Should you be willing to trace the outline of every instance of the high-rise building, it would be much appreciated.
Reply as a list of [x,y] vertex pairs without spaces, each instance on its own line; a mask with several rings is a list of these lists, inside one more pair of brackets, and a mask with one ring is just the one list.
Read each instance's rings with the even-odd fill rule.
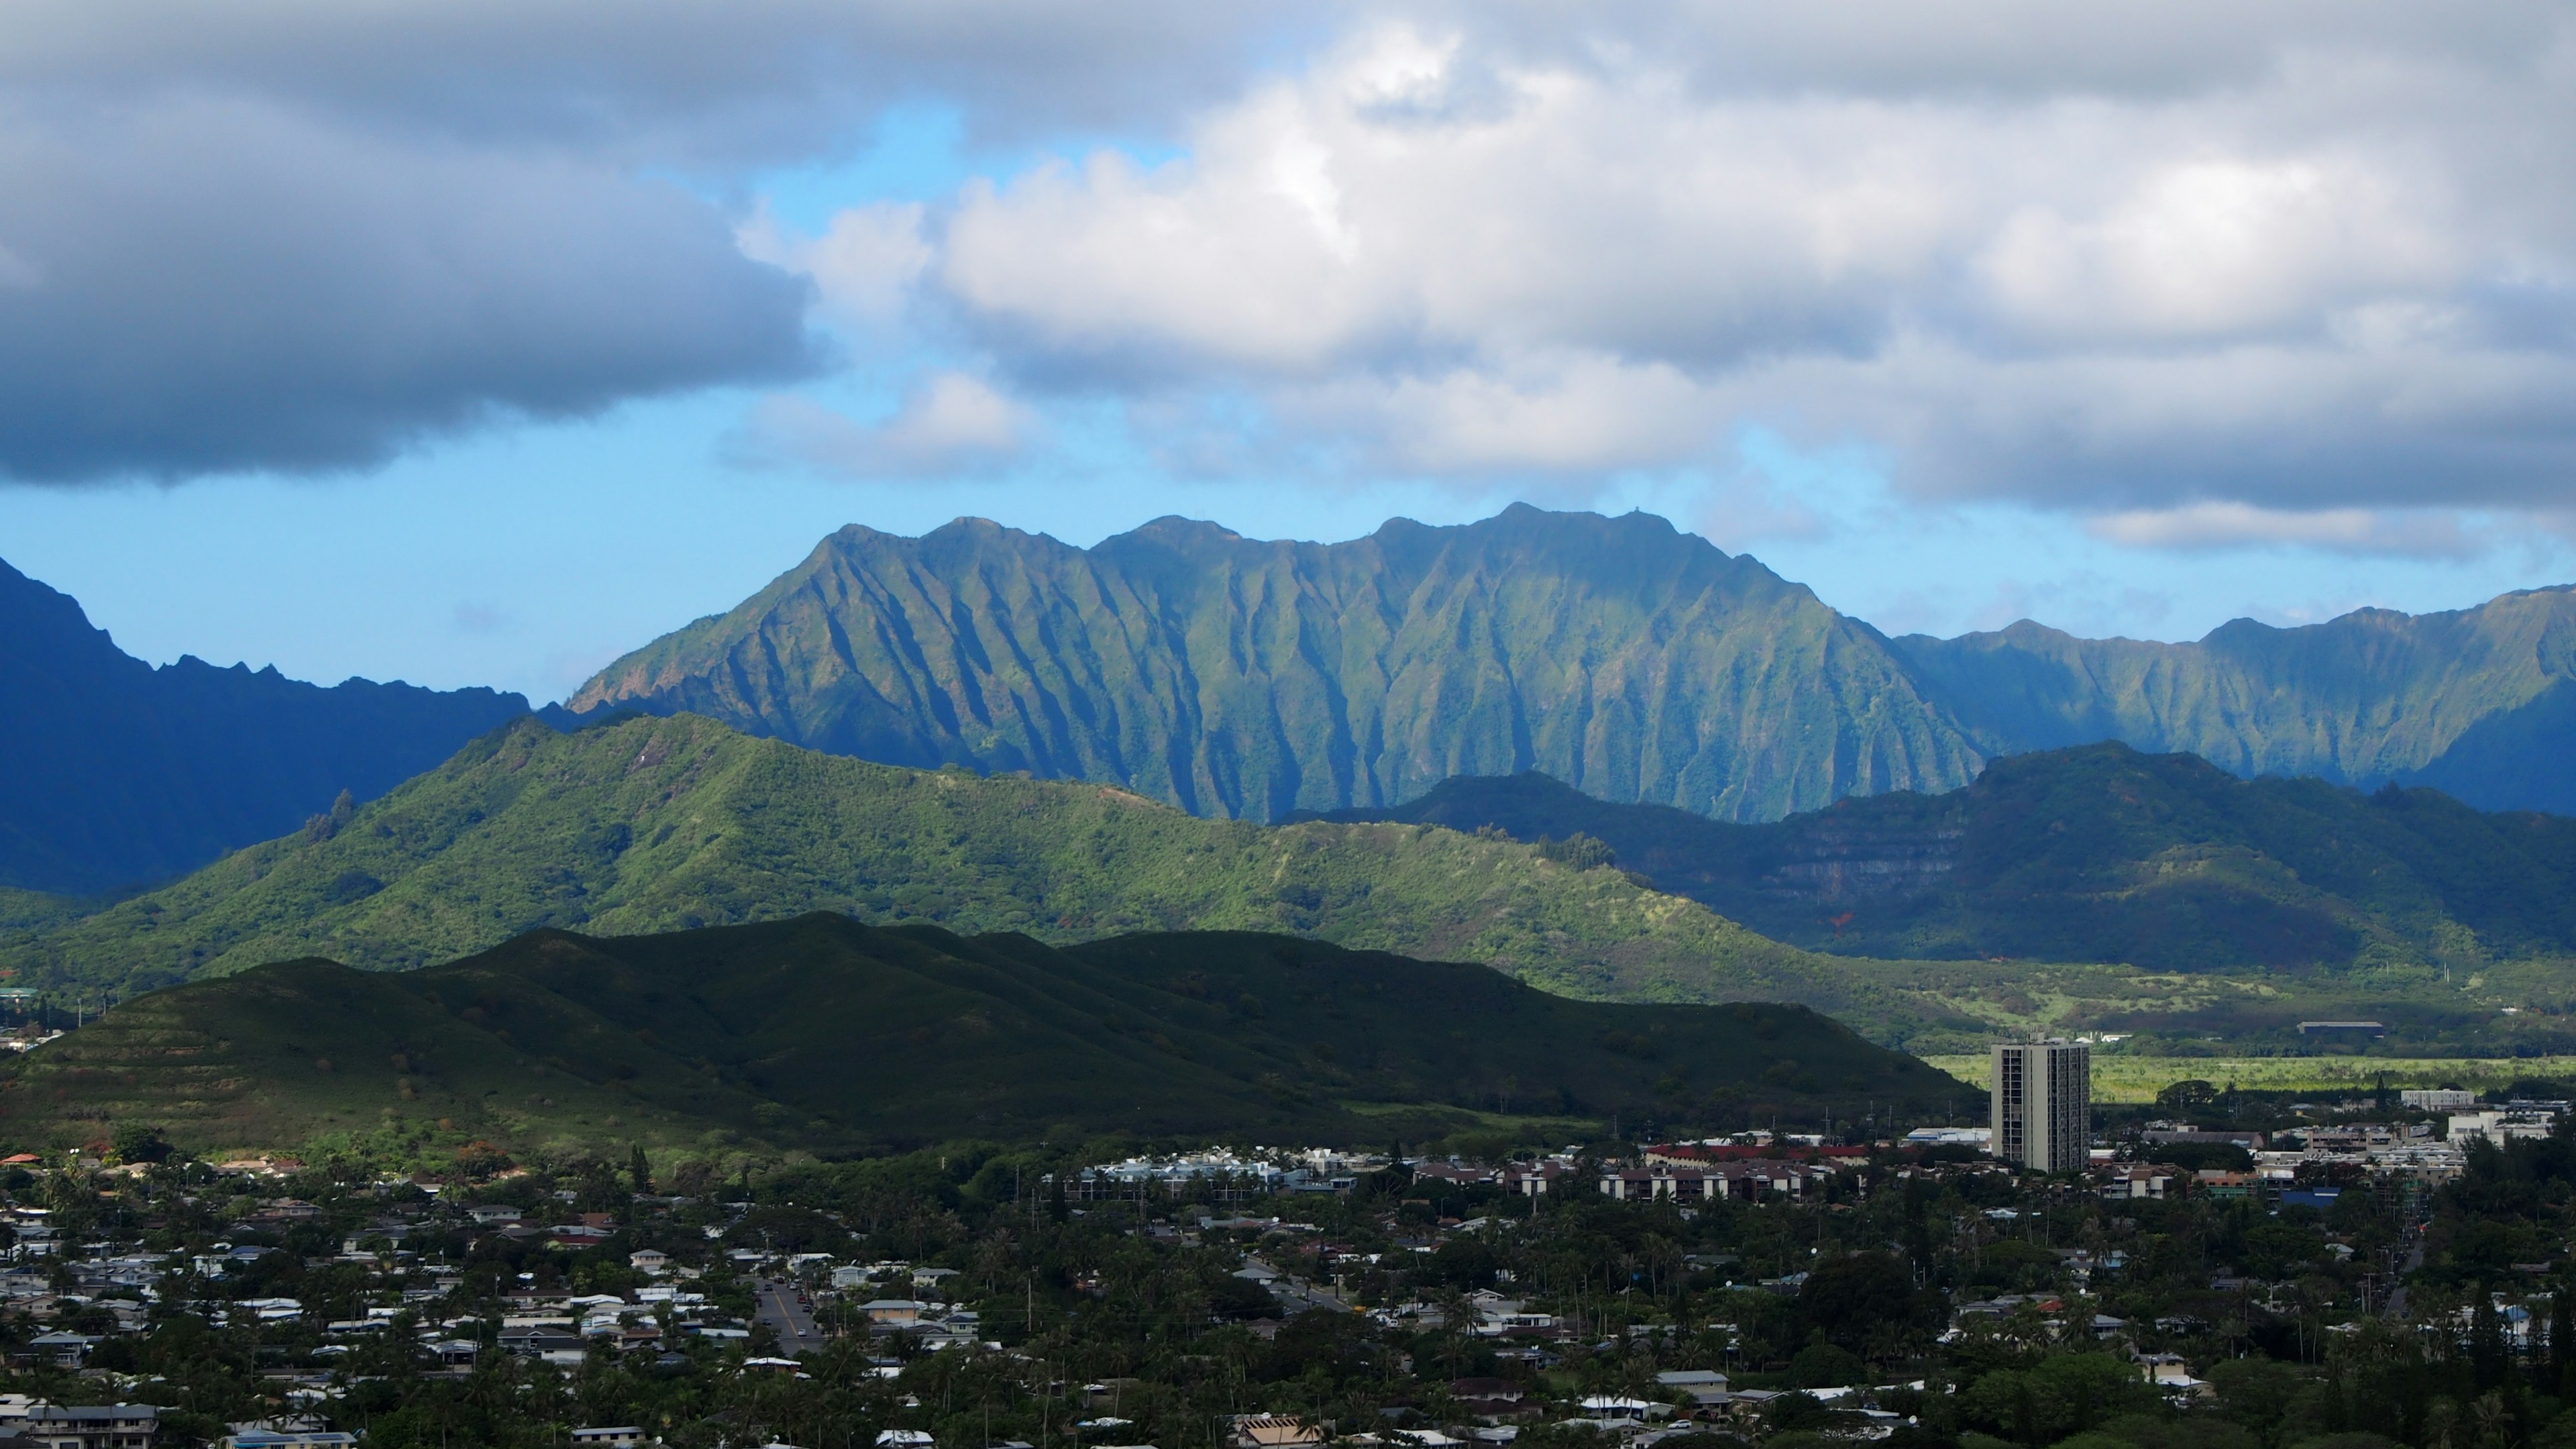
[[1993,1153],[2004,1160],[2047,1171],[2074,1171],[2088,1164],[2091,1133],[2088,1044],[2049,1040],[1995,1046],[1991,1058],[1991,1140]]

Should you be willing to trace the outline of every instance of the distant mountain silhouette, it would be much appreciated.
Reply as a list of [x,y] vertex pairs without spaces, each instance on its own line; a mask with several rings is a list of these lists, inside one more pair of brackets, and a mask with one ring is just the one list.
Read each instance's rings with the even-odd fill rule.
[[97,893],[178,875],[237,847],[292,831],[314,814],[328,815],[342,790],[363,801],[440,762],[463,743],[528,709],[523,697],[480,688],[446,692],[353,679],[330,689],[286,679],[272,669],[218,668],[191,657],[158,669],[121,652],[71,598],[0,562],[0,759],[6,759],[6,790],[0,790],[0,885],[70,894]]

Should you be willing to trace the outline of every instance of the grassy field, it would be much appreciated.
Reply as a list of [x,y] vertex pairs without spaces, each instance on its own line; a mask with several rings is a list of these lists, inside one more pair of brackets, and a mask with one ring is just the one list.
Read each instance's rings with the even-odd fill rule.
[[[2147,1103],[2170,1083],[2194,1078],[2251,1090],[2346,1095],[2374,1090],[2383,1074],[2392,1090],[2450,1085],[2482,1091],[2521,1079],[2576,1077],[2576,1057],[2398,1059],[2355,1057],[2185,1058],[2095,1054],[2092,1065],[2094,1101],[2110,1103]],[[1987,1056],[1943,1055],[1924,1058],[1931,1066],[1980,1087],[1987,1085]]]

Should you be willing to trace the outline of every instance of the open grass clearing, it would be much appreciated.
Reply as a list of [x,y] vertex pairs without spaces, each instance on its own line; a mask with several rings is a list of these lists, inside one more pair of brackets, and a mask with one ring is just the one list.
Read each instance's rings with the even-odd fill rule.
[[[2096,1051],[2092,1063],[2093,1100],[2120,1105],[2153,1102],[2158,1092],[2171,1083],[2193,1079],[2258,1091],[2349,1095],[2375,1090],[2384,1074],[2391,1090],[2453,1085],[2481,1092],[2522,1079],[2576,1077],[2576,1056],[2479,1058],[2390,1058],[2357,1056],[2201,1058],[2123,1055]],[[1988,1085],[1989,1058],[1983,1055],[1937,1055],[1923,1059],[1938,1070],[1982,1088]]]

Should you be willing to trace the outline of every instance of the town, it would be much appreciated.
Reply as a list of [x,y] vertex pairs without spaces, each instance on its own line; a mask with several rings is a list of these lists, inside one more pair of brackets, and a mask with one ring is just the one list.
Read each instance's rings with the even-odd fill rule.
[[75,1154],[8,1158],[0,1433],[51,1446],[622,1445],[1042,1449],[1535,1446],[1930,1445],[2238,1446],[2576,1443],[2576,1297],[2569,1294],[2576,1160],[2566,1101],[2532,1090],[2491,1101],[2458,1090],[2288,1103],[2181,1081],[2151,1113],[2094,1113],[2080,1043],[1998,1047],[1990,1123],[1855,1141],[1791,1132],[1553,1146],[1464,1139],[1379,1149],[972,1144],[851,1162],[528,1161],[401,1127],[305,1156],[193,1161],[141,1127]]

